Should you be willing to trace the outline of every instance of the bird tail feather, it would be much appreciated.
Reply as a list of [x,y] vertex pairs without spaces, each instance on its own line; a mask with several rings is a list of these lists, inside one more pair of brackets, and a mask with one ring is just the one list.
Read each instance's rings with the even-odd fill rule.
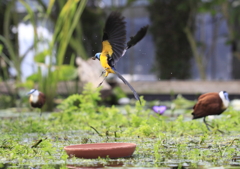
[[141,105],[141,101],[137,93],[134,89],[128,82],[118,71],[114,70],[116,74],[124,83],[124,84],[128,85],[128,86],[132,91],[136,99],[139,100],[139,101]]

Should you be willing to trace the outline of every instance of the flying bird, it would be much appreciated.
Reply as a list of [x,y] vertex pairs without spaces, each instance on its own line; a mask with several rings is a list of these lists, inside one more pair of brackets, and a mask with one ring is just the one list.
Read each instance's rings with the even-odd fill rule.
[[107,77],[109,73],[113,73],[117,75],[132,91],[136,99],[140,101],[141,104],[141,102],[137,93],[134,89],[124,77],[116,70],[115,65],[120,58],[124,55],[126,51],[140,41],[146,34],[148,27],[148,25],[143,27],[139,30],[135,36],[131,37],[129,41],[126,44],[126,22],[124,21],[124,17],[118,12],[112,12],[107,19],[104,30],[103,29],[102,48],[102,52],[100,53],[96,53],[94,57],[91,59],[98,59],[104,69],[105,76],[103,80],[99,85],[100,86],[106,78]]
[[30,105],[34,108],[39,108],[41,112],[40,113],[40,117],[42,114],[42,107],[45,103],[46,98],[44,94],[36,89],[31,89],[30,92],[26,93],[29,95],[30,95],[29,100]]
[[225,91],[221,91],[218,93],[207,93],[200,96],[199,97],[197,103],[194,105],[192,115],[193,115],[193,119],[204,118],[203,120],[208,130],[209,130],[209,127],[213,127],[206,122],[206,117],[210,115],[219,115],[225,111],[229,105],[230,100],[229,102],[228,93]]

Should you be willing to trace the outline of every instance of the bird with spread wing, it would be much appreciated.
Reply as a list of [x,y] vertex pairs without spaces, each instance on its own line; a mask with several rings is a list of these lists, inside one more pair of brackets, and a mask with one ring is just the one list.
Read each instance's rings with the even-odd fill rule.
[[103,80],[99,85],[100,86],[106,78],[107,77],[109,73],[113,73],[117,75],[132,91],[136,99],[140,101],[141,104],[141,102],[137,93],[134,89],[124,77],[116,70],[115,65],[118,60],[123,56],[127,50],[139,42],[146,34],[148,27],[148,25],[143,27],[139,30],[135,36],[131,37],[129,41],[126,44],[126,22],[124,21],[124,17],[118,12],[112,12],[107,19],[103,33],[102,46],[102,52],[100,53],[96,53],[93,59],[98,59],[100,62],[103,68],[104,68],[105,76]]

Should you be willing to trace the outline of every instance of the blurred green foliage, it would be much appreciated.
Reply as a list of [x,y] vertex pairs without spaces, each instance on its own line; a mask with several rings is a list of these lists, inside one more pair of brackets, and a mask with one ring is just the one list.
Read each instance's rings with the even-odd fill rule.
[[125,92],[121,89],[122,88],[118,86],[114,86],[113,88],[112,86],[112,90],[110,95],[103,100],[105,102],[111,105],[115,105],[119,104],[119,99],[123,98],[127,98],[127,96]]
[[186,36],[183,30],[187,23],[190,13],[190,6],[188,0],[170,1],[159,0],[150,1],[148,8],[150,15],[150,19],[152,23],[150,29],[152,33],[154,42],[155,42],[156,53],[154,69],[160,79],[188,79],[190,76],[190,68],[191,50]]
[[177,95],[176,99],[175,99],[172,101],[173,105],[174,108],[177,109],[185,109],[192,108],[196,102],[197,101],[192,101],[185,98],[181,95],[179,95],[181,94]]
[[89,84],[85,85],[84,89],[82,93],[83,94],[74,94],[70,96],[66,99],[59,105],[56,107],[62,111],[64,111],[67,113],[80,112],[91,111],[95,112],[96,109],[98,105],[98,100],[99,102],[101,100],[100,95],[100,88],[94,88],[91,83],[87,83]]
[[113,90],[113,94],[114,94],[117,100],[118,100],[122,98],[127,97],[126,93],[124,93],[124,91],[120,88],[122,87],[116,86]]
[[[156,63],[154,70],[161,79],[185,79],[189,78],[190,63],[189,62],[192,56],[194,57],[200,78],[204,81],[207,77],[206,72],[209,61],[211,57],[214,57],[214,53],[217,53],[217,44],[220,32],[220,24],[227,25],[226,28],[228,33],[222,36],[227,36],[226,44],[230,45],[232,56],[232,76],[235,80],[240,78],[239,70],[240,72],[240,36],[239,31],[240,27],[239,23],[240,13],[240,6],[238,0],[226,1],[228,0],[212,0],[208,1],[196,0],[195,1],[189,0],[181,0],[177,1],[171,0],[167,1],[163,0],[151,0],[148,8],[150,13],[150,18],[152,22],[151,28],[156,48]],[[205,28],[204,22],[199,21],[195,18],[200,15],[201,16],[210,16],[211,28],[213,30],[208,30],[208,34],[211,34],[211,43],[206,43],[205,38],[207,36],[206,32],[199,34],[197,39],[196,36],[195,29],[197,25],[203,28]],[[212,69],[212,75],[214,79],[216,72]]]
[[[26,79],[29,81],[33,81],[39,85],[39,90],[46,95],[46,103],[43,110],[52,110],[54,106],[54,98],[56,94],[57,90],[58,83],[61,81],[67,81],[72,80],[77,78],[77,74],[76,69],[74,66],[74,62],[75,56],[71,54],[70,60],[70,64],[64,66],[64,60],[66,53],[68,45],[72,37],[72,35],[79,21],[86,4],[86,0],[76,1],[71,0],[69,1],[65,1],[65,3],[61,3],[61,9],[55,21],[53,37],[48,43],[49,48],[46,49],[37,53],[36,54],[34,60],[38,65],[38,72]],[[36,26],[35,17],[32,13],[31,7],[25,2],[21,1],[27,10],[28,14],[24,19],[30,21],[35,28]],[[50,16],[54,3],[59,3],[54,1],[50,1],[48,5],[43,12],[42,19],[46,21],[50,20]],[[38,39],[38,35],[36,32],[34,35],[34,39]],[[35,48],[37,48],[37,42],[34,40]],[[46,61],[47,57],[49,59],[49,63],[47,65]],[[56,59],[56,64],[52,61]],[[44,5],[42,2],[38,5]]]
[[1,99],[0,104],[0,109],[4,109],[9,108],[14,106],[16,104],[12,101],[12,97],[8,95],[0,95],[0,101]]

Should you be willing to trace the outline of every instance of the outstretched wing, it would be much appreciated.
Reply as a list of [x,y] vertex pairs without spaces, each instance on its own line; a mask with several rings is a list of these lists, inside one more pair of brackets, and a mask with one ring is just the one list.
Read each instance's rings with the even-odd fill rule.
[[104,30],[103,35],[103,43],[102,41],[103,46],[102,53],[103,53],[109,56],[108,57],[109,65],[113,67],[115,64],[119,59],[121,57],[125,47],[126,37],[126,25],[125,27],[126,22],[124,21],[124,17],[118,12],[112,12],[107,19]]
[[136,44],[145,36],[148,29],[148,25],[147,25],[143,27],[137,32],[138,33],[134,36],[129,38],[131,39],[127,42],[127,48],[125,49],[128,49]]
[[122,54],[122,56],[124,56],[127,50],[138,43],[146,34],[148,29],[148,25],[147,25],[143,27],[137,32],[138,33],[134,36],[130,37],[130,39],[127,43],[127,46],[124,50]]

